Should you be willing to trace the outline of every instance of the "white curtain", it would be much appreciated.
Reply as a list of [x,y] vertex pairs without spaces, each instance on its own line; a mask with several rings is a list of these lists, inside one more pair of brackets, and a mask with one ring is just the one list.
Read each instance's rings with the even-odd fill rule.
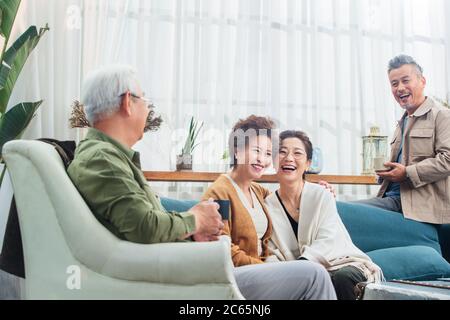
[[[31,24],[44,25],[47,21],[51,29],[41,42],[23,72],[15,92],[14,103],[26,99],[45,99],[44,103],[26,136],[34,138],[45,136],[67,139],[77,138],[77,131],[67,128],[71,102],[80,97],[80,84],[85,74],[101,65],[113,63],[131,64],[138,69],[147,96],[151,98],[166,122],[158,133],[148,133],[136,147],[142,154],[143,168],[147,170],[175,170],[175,155],[180,152],[190,116],[205,122],[199,146],[194,153],[194,170],[224,170],[222,155],[230,128],[238,119],[253,114],[269,116],[277,120],[281,129],[301,129],[309,134],[315,146],[320,147],[325,157],[324,174],[360,174],[362,169],[362,136],[368,134],[370,126],[377,125],[384,134],[391,136],[401,112],[391,95],[386,70],[388,60],[399,53],[411,54],[423,67],[428,81],[427,94],[445,99],[450,91],[450,49],[449,2],[443,0],[148,0],[24,0],[15,30],[20,33]],[[375,188],[340,187],[340,193],[350,197],[366,192],[373,193]]]
[[9,107],[24,101],[35,101],[44,100],[37,115],[26,132],[26,137],[30,138],[53,137],[59,139],[75,139],[76,131],[69,130],[68,120],[70,116],[70,106],[73,100],[79,97],[81,74],[80,66],[82,53],[81,48],[81,32],[72,30],[68,25],[66,11],[71,4],[79,5],[80,1],[60,1],[22,0],[18,15],[15,22],[10,43],[31,25],[35,25],[39,28],[45,26],[47,22],[51,30],[45,34],[26,64],[19,78],[12,96]]

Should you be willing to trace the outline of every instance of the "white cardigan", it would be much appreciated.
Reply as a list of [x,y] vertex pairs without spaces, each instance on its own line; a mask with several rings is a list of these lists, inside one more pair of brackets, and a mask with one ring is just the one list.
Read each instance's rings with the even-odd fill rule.
[[354,245],[337,211],[335,199],[331,193],[321,186],[305,182],[300,203],[300,215],[298,227],[298,242],[288,218],[276,194],[273,193],[265,199],[273,225],[273,230],[271,248],[274,254],[281,260],[294,260],[300,257],[322,264],[327,270],[332,271],[350,265],[357,267],[363,272],[369,281],[380,281],[383,276],[380,268],[364,253]]

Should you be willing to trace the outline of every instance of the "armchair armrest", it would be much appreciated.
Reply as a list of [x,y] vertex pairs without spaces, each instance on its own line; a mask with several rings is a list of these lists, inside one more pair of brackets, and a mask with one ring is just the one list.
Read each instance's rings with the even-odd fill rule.
[[199,283],[234,284],[233,266],[230,253],[230,239],[226,236],[222,236],[219,241],[211,242],[195,242],[167,243],[144,245],[123,241],[119,241],[117,247],[111,252],[100,273],[116,278],[134,281],[143,281],[168,284],[194,285]]

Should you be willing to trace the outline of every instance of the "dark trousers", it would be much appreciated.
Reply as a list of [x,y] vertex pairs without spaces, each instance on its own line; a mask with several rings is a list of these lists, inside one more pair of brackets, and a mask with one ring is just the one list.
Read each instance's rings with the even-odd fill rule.
[[355,291],[356,283],[368,281],[362,272],[362,271],[352,266],[347,266],[340,269],[333,271],[329,272],[333,284],[335,289],[338,300],[357,300],[357,292]]
[[401,200],[400,198],[392,197],[386,197],[382,198],[378,197],[376,198],[372,198],[363,200],[353,201],[352,202],[352,203],[363,204],[377,207],[386,210],[402,213],[402,209]]

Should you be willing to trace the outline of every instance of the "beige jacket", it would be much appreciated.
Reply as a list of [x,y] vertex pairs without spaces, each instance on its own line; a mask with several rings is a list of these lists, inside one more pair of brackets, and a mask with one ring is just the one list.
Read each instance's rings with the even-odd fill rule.
[[[405,217],[419,221],[438,224],[450,223],[450,110],[437,103],[432,98],[427,98],[424,102],[409,119],[405,133],[402,158],[401,163],[406,166],[408,179],[400,184],[402,209]],[[391,152],[390,161],[395,162],[400,148],[402,138],[400,125],[408,114],[405,113],[397,126],[391,145]],[[390,182],[386,180],[382,184],[378,196],[383,196]]]

